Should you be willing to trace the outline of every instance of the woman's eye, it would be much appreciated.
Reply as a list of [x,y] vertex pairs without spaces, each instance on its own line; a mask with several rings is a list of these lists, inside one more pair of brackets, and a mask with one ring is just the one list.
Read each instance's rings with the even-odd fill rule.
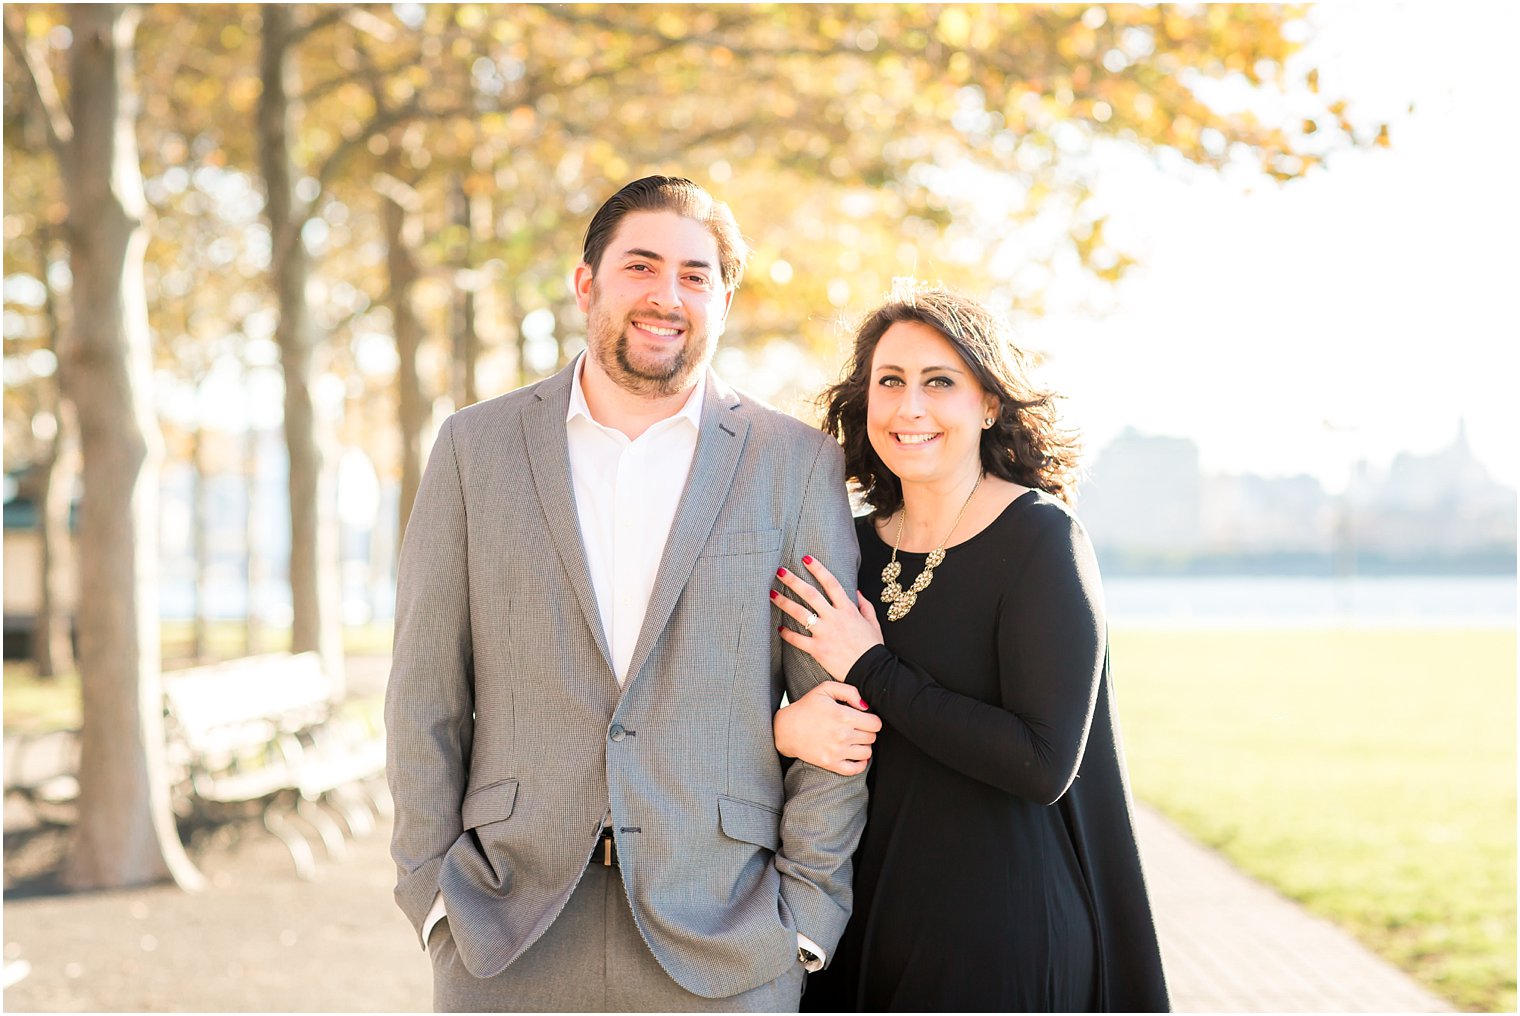
[[936,377],[928,380],[925,385],[937,387],[949,387],[953,386],[953,380],[947,377]]
[[884,387],[899,387],[903,383],[901,379],[893,376],[885,376],[879,379],[878,384]]

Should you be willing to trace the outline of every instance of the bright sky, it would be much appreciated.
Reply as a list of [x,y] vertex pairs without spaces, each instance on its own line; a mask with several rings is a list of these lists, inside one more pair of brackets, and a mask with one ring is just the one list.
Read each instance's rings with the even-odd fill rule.
[[1513,46],[1520,33],[1520,6],[1317,4],[1311,17],[1321,28],[1311,44],[1325,93],[1350,97],[1353,113],[1391,121],[1393,148],[1341,154],[1323,171],[1283,187],[1257,184],[1252,190],[1206,174],[1167,174],[1147,160],[1125,156],[1098,189],[1115,214],[1110,235],[1123,235],[1142,263],[1119,289],[1110,315],[1054,306],[1046,319],[1021,329],[1028,343],[1051,352],[1048,378],[1069,395],[1067,411],[1095,451],[1128,424],[1150,433],[1190,437],[1201,447],[1204,469],[1280,475],[1309,472],[1333,490],[1343,486],[1354,455],[1383,466],[1400,449],[1424,453],[1449,445],[1464,417],[1472,446],[1497,479],[1514,486],[1520,478],[1520,416],[1516,410],[1520,336],[1513,295],[1520,277],[1520,165],[1513,123]]

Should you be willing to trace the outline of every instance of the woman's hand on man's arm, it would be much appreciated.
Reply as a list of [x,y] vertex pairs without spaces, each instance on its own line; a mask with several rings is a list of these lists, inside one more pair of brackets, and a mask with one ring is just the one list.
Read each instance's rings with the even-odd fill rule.
[[818,685],[796,702],[790,703],[777,712],[773,722],[773,727],[777,750],[783,755],[796,758],[840,775],[855,776],[865,771],[872,752],[871,748],[882,725],[880,718],[866,711],[866,704],[855,687],[836,681],[826,681]]

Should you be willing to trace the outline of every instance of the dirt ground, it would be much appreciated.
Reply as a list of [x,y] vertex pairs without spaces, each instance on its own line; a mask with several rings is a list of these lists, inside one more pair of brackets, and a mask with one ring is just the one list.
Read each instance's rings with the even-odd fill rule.
[[[204,891],[191,895],[169,886],[95,893],[26,895],[27,887],[7,888],[3,910],[4,956],[8,968],[18,959],[30,965],[29,974],[3,992],[5,1011],[174,1012],[202,1011],[267,1012],[431,1012],[430,968],[410,926],[392,901],[394,869],[388,855],[389,825],[383,822],[372,834],[351,843],[347,860],[324,859],[318,845],[318,877],[310,883],[297,878],[286,848],[255,824],[236,839],[225,837],[202,848],[196,858],[209,883]],[[38,857],[58,849],[59,839],[42,834],[19,848]],[[8,834],[7,870],[25,860]]]

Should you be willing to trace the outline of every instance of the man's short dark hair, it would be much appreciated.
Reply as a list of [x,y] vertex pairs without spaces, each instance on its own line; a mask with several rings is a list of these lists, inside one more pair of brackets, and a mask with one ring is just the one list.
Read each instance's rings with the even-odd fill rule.
[[589,224],[583,243],[583,260],[595,275],[602,257],[623,218],[633,211],[671,211],[703,224],[714,238],[718,251],[720,275],[725,288],[731,290],[737,288],[750,252],[730,208],[691,180],[665,176],[650,176],[628,183],[600,207]]

